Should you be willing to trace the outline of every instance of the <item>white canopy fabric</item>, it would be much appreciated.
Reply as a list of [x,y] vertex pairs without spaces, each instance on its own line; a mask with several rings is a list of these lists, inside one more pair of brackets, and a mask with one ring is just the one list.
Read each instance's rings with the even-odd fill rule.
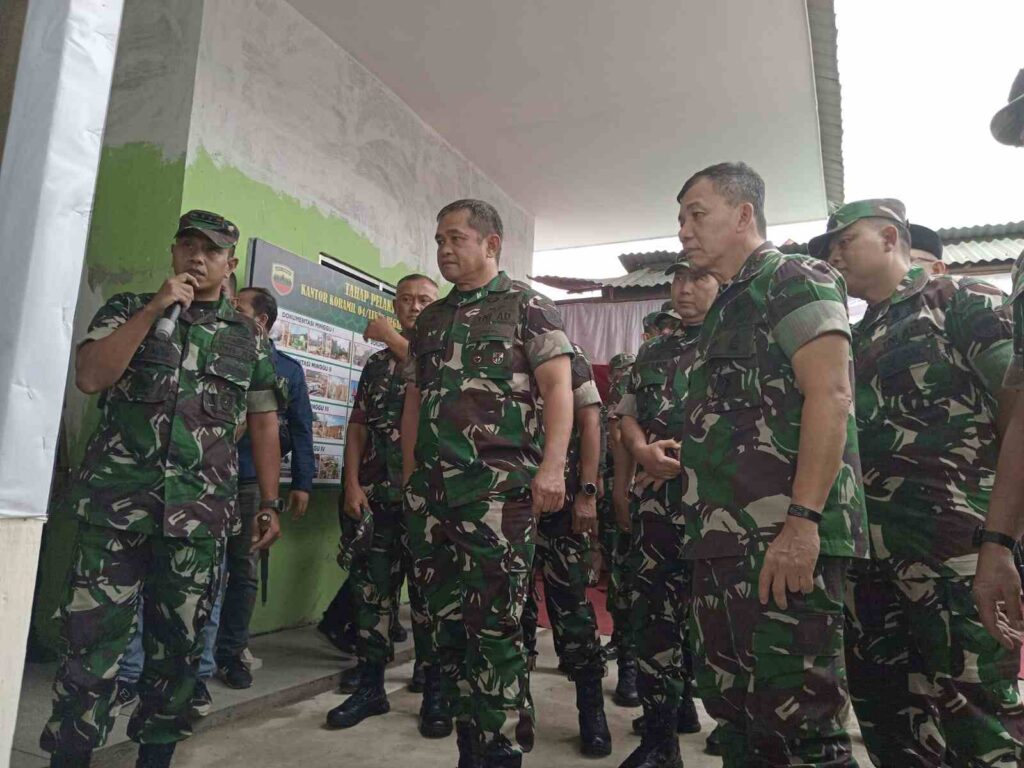
[[605,365],[618,353],[636,353],[642,341],[642,320],[648,313],[660,309],[664,299],[620,302],[588,302],[559,304],[569,338],[585,350],[595,365]]

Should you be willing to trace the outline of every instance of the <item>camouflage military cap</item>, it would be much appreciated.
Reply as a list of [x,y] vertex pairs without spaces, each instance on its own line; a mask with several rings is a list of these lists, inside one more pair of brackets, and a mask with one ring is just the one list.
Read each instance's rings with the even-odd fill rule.
[[857,221],[868,218],[879,218],[891,220],[907,229],[908,225],[905,207],[900,200],[890,199],[869,199],[852,202],[842,206],[829,217],[826,232],[810,240],[808,246],[810,255],[820,259],[826,259],[831,238]]
[[362,556],[369,551],[373,535],[374,526],[373,513],[369,507],[364,507],[361,519],[357,521],[345,514],[341,514],[341,550],[338,556],[338,563],[344,569],[349,570],[354,560]]
[[1012,85],[1007,104],[995,114],[991,121],[990,128],[995,139],[1001,143],[1012,146],[1024,146],[1024,69],[1020,69]]
[[227,248],[236,245],[239,238],[239,231],[236,225],[218,214],[212,212],[194,209],[181,216],[175,238],[189,232],[196,231],[207,237],[220,248]]
[[[664,274],[669,275],[673,275],[677,272],[683,269],[692,269],[692,264],[689,258],[683,255],[681,255],[677,260],[666,269]],[[663,307],[664,310],[672,307]]]
[[643,331],[646,333],[656,328],[660,317],[665,313],[659,309],[649,313],[643,318],[642,323]]
[[927,252],[933,255],[940,261],[942,260],[943,246],[941,239],[935,231],[929,228],[916,224],[909,224],[909,229],[911,237],[911,248]]
[[625,368],[633,364],[636,358],[635,355],[627,353],[619,353],[612,357],[609,363],[610,370],[617,370]]

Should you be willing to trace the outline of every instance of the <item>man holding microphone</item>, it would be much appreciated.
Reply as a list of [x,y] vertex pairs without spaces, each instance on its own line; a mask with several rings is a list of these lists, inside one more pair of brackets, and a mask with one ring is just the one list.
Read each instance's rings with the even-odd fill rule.
[[[233,252],[239,236],[238,227],[215,213],[193,210],[181,217],[171,252],[174,273],[155,294],[118,293],[98,311],[76,353],[76,384],[83,392],[100,395],[101,421],[90,442],[69,499],[80,521],[68,594],[62,610],[64,647],[54,686],[53,711],[39,742],[52,755],[51,766],[89,766],[92,750],[104,744],[112,725],[117,670],[137,622],[137,601],[143,599],[145,664],[139,686],[140,702],[128,725],[129,736],[140,744],[138,767],[168,767],[177,742],[191,735],[189,706],[202,647],[202,631],[216,596],[226,539],[238,523],[236,504],[237,453],[234,433],[244,415],[252,441],[265,523],[255,548],[267,548],[280,536],[278,487],[280,456],[278,435],[276,378],[268,347],[252,323],[220,296],[223,280],[238,264]],[[166,337],[157,334],[157,320],[171,318],[174,304],[180,307]]]

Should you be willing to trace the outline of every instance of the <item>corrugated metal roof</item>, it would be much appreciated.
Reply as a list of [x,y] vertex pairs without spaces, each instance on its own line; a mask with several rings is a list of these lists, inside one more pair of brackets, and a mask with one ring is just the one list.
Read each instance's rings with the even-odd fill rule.
[[618,288],[628,288],[651,287],[671,283],[671,278],[664,273],[667,264],[641,268],[622,276],[600,280],[601,287]]
[[989,224],[955,228],[947,228],[935,230],[944,244],[949,244],[969,240],[981,240],[1011,237],[1024,237],[1024,221],[999,224]]
[[666,251],[662,250],[642,253],[633,253],[623,254],[618,257],[620,262],[627,272],[632,272],[644,267],[655,267],[660,265],[662,269],[675,262],[680,257],[680,251]]
[[944,244],[943,249],[943,262],[951,266],[1012,264],[1024,250],[1024,236],[1015,238],[1002,238],[985,241],[972,241]]

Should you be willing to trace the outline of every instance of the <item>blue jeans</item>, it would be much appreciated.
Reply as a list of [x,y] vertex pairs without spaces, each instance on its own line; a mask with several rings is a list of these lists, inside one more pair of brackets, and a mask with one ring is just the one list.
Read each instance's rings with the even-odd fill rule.
[[[208,621],[202,632],[203,650],[198,672],[199,679],[204,680],[211,678],[216,670],[214,656],[222,603],[224,595],[224,584],[222,580],[215,603]],[[140,678],[145,659],[144,649],[142,643],[143,625],[142,604],[140,595],[137,629],[123,656],[118,674],[118,681],[136,685]]]

